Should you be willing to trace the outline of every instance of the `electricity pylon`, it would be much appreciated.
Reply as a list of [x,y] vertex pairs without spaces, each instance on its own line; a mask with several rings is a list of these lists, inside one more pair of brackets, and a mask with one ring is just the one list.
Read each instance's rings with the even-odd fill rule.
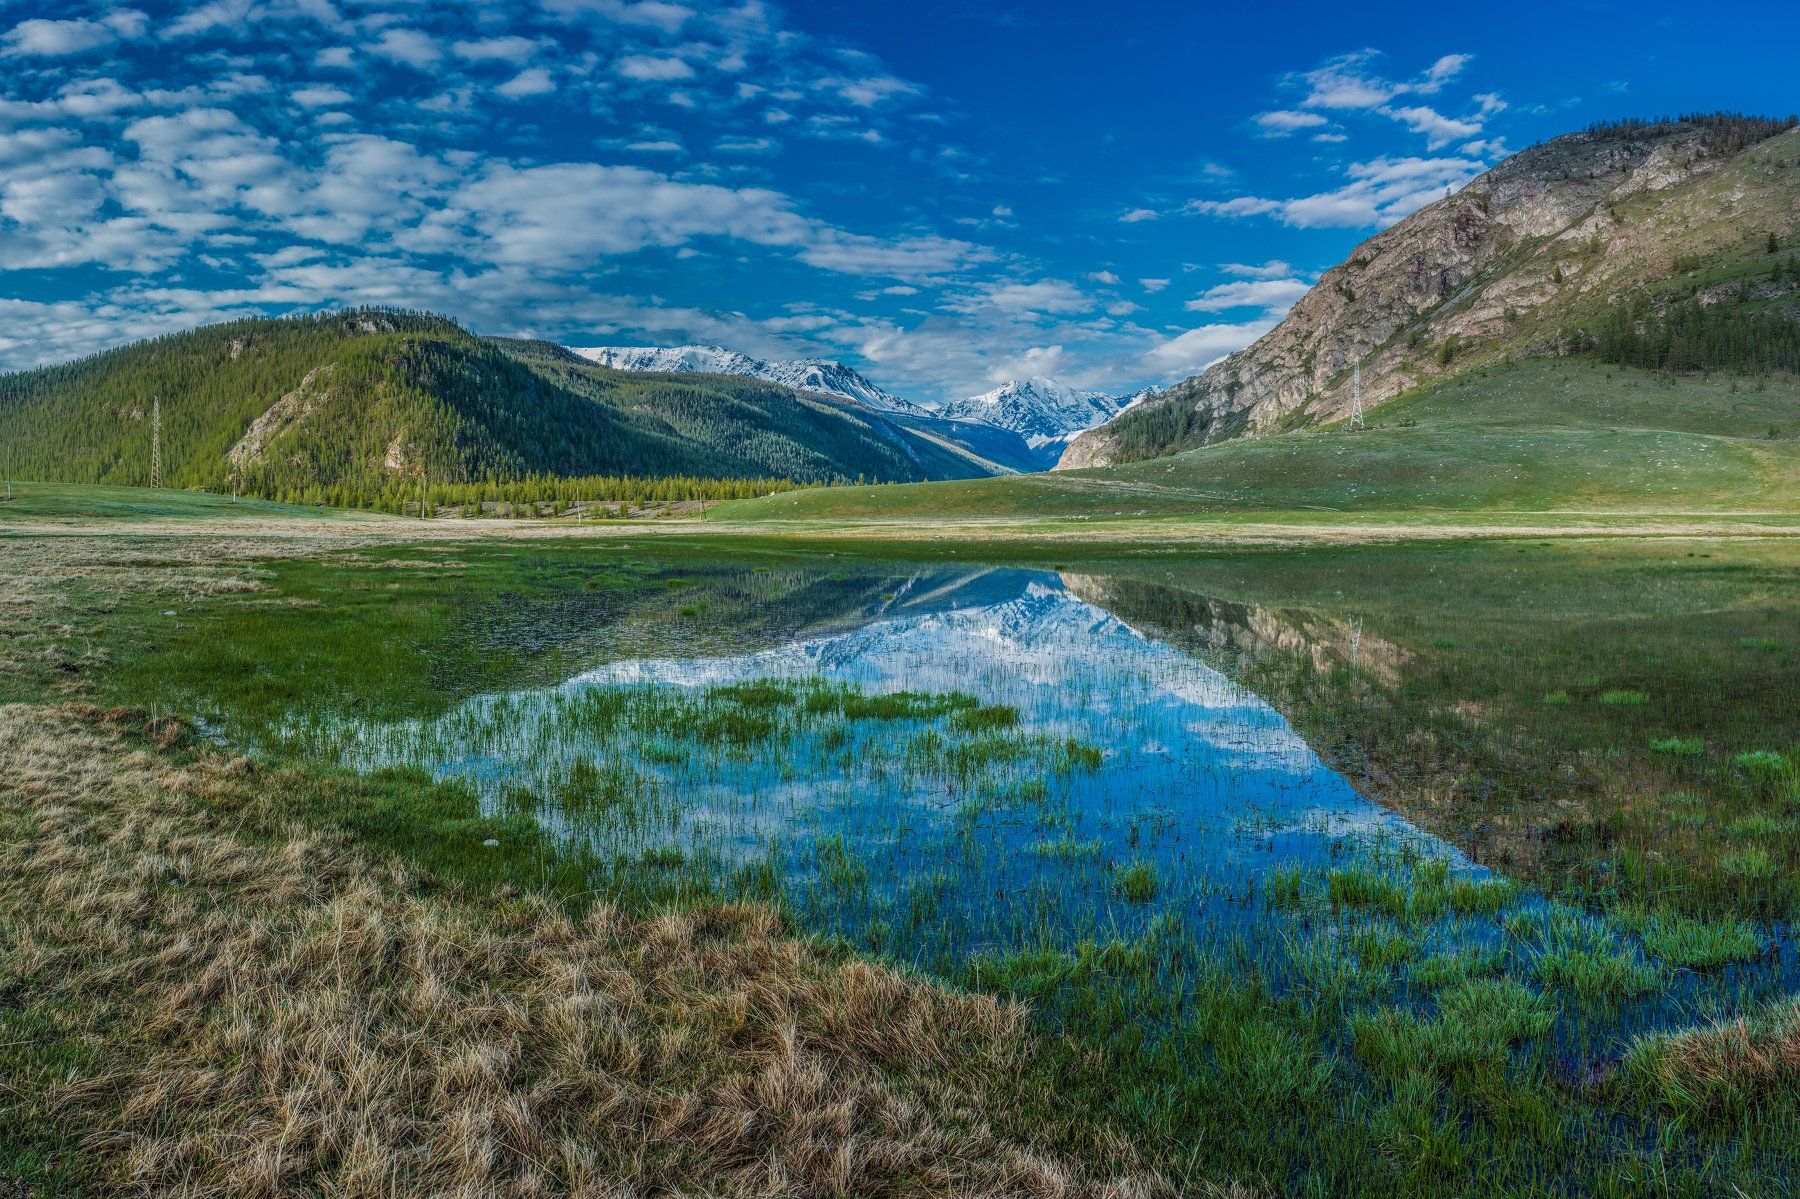
[[1353,365],[1353,385],[1352,406],[1349,424],[1349,428],[1354,431],[1362,430],[1364,426],[1364,420],[1360,380],[1360,359]]
[[160,396],[153,398],[152,433],[152,448],[150,478],[150,487],[161,488],[163,484],[161,441]]

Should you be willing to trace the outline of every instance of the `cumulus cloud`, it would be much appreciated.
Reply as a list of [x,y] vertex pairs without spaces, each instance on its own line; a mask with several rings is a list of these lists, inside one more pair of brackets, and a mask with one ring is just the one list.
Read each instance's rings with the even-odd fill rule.
[[1467,54],[1447,54],[1434,61],[1425,71],[1410,79],[1396,81],[1385,76],[1375,68],[1384,55],[1373,49],[1365,49],[1327,59],[1317,67],[1287,78],[1288,85],[1304,89],[1303,107],[1333,110],[1375,109],[1404,94],[1430,95],[1440,91],[1446,83],[1458,76],[1473,58]]
[[1226,263],[1219,266],[1220,271],[1233,277],[1262,280],[1286,278],[1295,275],[1294,269],[1289,263],[1279,260],[1269,260],[1259,264]]
[[1248,307],[1260,308],[1270,315],[1284,315],[1288,308],[1311,288],[1310,284],[1298,278],[1271,278],[1234,281],[1213,286],[1184,305],[1187,310],[1199,312],[1219,312]]
[[474,61],[498,61],[519,65],[528,60],[537,48],[537,42],[527,37],[510,35],[476,39],[456,40],[451,45],[451,52],[459,58]]
[[295,103],[304,108],[314,108],[334,106],[348,103],[354,98],[349,92],[339,87],[323,85],[301,87],[290,94]]
[[1263,134],[1272,137],[1287,137],[1298,131],[1323,127],[1329,123],[1325,117],[1315,112],[1284,110],[1274,110],[1258,114],[1253,119]]
[[518,99],[547,94],[555,90],[555,86],[547,69],[539,67],[525,69],[495,88],[497,93],[511,99]]
[[1171,379],[1193,375],[1220,359],[1249,345],[1278,324],[1279,318],[1264,318],[1256,321],[1204,325],[1161,341],[1149,349],[1142,357],[1143,372],[1151,377]]
[[614,65],[618,73],[628,79],[644,82],[661,82],[691,79],[695,74],[693,67],[685,60],[677,57],[646,55],[626,55]]
[[368,48],[370,53],[397,63],[423,70],[436,64],[442,57],[442,51],[436,41],[428,34],[409,28],[393,28],[385,31]]
[[819,86],[833,92],[846,101],[858,107],[872,107],[897,98],[919,95],[921,90],[917,85],[890,75],[854,78],[829,78],[821,81]]
[[1382,157],[1345,168],[1350,181],[1340,188],[1286,200],[1257,197],[1239,197],[1222,201],[1199,201],[1188,206],[1192,212],[1230,218],[1269,215],[1297,228],[1347,228],[1386,227],[1464,184],[1486,169],[1484,162],[1466,157]]
[[1414,90],[1427,94],[1438,89],[1445,83],[1459,75],[1474,56],[1467,54],[1449,54],[1439,57],[1426,72],[1423,79],[1414,85]]
[[1427,148],[1434,150],[1480,133],[1487,118],[1506,106],[1497,94],[1477,95],[1478,110],[1464,115],[1448,115],[1429,105],[1400,103],[1405,96],[1435,96],[1461,75],[1474,56],[1461,53],[1444,54],[1416,76],[1393,80],[1377,68],[1384,55],[1371,48],[1329,58],[1313,69],[1287,76],[1282,82],[1289,89],[1303,92],[1299,110],[1285,109],[1262,113],[1253,118],[1263,136],[1282,137],[1307,129],[1315,130],[1312,141],[1331,144],[1346,140],[1346,134],[1330,128],[1322,112],[1365,113],[1386,117],[1427,138]]
[[147,15],[136,9],[120,9],[97,21],[85,18],[65,19],[32,18],[21,21],[0,40],[0,57],[20,57],[57,58],[74,55],[112,45],[122,39],[141,36],[147,24]]
[[216,28],[244,24],[250,20],[253,10],[251,0],[212,0],[177,15],[164,27],[163,36],[172,39],[202,34]]
[[1400,121],[1414,132],[1427,135],[1429,149],[1438,149],[1453,142],[1471,137],[1483,129],[1480,120],[1464,121],[1447,117],[1427,106],[1412,106],[1385,110],[1387,114]]
[[950,311],[971,312],[989,308],[1011,314],[1069,314],[1087,311],[1093,306],[1091,300],[1072,284],[1060,279],[1045,279],[1032,282],[1000,282],[984,285],[970,295],[949,300],[945,305]]

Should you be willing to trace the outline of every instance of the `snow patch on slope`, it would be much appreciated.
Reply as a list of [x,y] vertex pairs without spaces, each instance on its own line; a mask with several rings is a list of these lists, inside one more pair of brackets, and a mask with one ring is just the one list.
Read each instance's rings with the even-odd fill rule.
[[691,372],[740,375],[805,391],[851,400],[876,410],[922,416],[930,414],[922,406],[889,393],[844,364],[829,359],[762,360],[718,346],[690,345],[675,347],[570,347],[573,352],[597,364],[621,370],[655,372]]

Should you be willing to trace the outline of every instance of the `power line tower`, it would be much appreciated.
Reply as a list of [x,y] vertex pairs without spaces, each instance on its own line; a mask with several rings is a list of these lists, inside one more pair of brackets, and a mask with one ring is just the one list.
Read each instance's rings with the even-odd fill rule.
[[152,431],[152,450],[150,476],[150,487],[160,489],[163,485],[161,442],[162,423],[160,413],[160,396],[153,398]]
[[1353,365],[1353,383],[1352,406],[1349,424],[1349,429],[1353,431],[1360,431],[1365,427],[1362,401],[1360,377],[1360,359]]

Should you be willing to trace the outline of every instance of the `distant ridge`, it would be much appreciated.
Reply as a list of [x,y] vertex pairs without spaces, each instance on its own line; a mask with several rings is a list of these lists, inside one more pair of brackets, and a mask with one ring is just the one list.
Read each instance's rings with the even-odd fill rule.
[[1063,443],[1080,433],[1113,418],[1131,402],[1131,397],[1117,397],[1101,392],[1076,390],[1052,379],[1040,378],[1009,381],[988,392],[942,406],[939,415],[954,419],[979,421],[1018,433],[1036,450]]
[[688,345],[675,347],[568,347],[576,354],[592,362],[615,369],[638,372],[729,374],[750,377],[800,390],[852,400],[877,410],[917,416],[929,415],[927,408],[889,393],[843,363],[827,359],[763,360],[716,345]]

